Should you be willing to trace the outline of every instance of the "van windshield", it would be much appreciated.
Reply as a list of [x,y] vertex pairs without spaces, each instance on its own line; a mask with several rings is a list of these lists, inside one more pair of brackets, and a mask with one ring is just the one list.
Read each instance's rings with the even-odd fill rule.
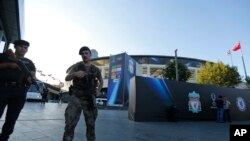
[[42,92],[43,88],[43,87],[42,83],[38,83],[39,89],[39,91],[38,91],[36,86],[33,84],[31,85],[28,91],[29,92],[37,92],[38,93]]

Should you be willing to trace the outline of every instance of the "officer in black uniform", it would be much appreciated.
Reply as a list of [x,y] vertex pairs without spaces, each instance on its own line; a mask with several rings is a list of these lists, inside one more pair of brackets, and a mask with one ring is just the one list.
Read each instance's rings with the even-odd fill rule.
[[[26,94],[29,87],[32,82],[35,78],[35,66],[33,62],[29,59],[24,57],[28,50],[29,44],[30,43],[24,40],[18,40],[14,42],[15,54],[16,59],[26,66],[30,72],[30,76],[24,77],[22,83],[16,82],[20,80],[17,77],[15,82],[13,79],[3,80],[0,78],[0,118],[1,118],[5,108],[7,105],[7,110],[6,114],[5,123],[3,124],[2,131],[0,135],[0,141],[7,141],[9,137],[13,132],[16,121],[24,105],[26,98]],[[2,53],[0,56],[0,70],[8,69],[11,70],[15,70],[19,73],[25,73],[18,64],[17,62],[6,62],[6,59]]]

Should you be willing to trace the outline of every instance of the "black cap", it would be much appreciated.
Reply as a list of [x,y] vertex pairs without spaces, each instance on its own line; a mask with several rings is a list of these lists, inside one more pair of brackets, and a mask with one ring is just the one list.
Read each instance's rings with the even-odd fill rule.
[[14,41],[14,43],[15,46],[21,45],[24,45],[28,47],[30,46],[28,45],[30,45],[28,41],[22,40],[18,40]]
[[81,47],[79,51],[79,55],[82,55],[80,54],[84,51],[89,51],[91,56],[91,50],[86,46],[82,46],[84,47]]

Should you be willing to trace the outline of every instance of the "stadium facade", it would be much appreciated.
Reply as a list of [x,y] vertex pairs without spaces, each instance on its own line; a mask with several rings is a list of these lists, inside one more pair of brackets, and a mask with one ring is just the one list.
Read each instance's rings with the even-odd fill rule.
[[[169,56],[151,55],[130,55],[139,65],[139,74],[136,75],[138,75],[146,77],[163,78],[163,70],[169,62],[174,61],[175,61],[175,57],[173,56]],[[188,82],[195,83],[197,82],[197,74],[200,67],[206,62],[205,60],[197,59],[192,58],[178,57],[178,63],[181,63],[188,67],[191,73],[191,77],[189,78]],[[98,67],[101,71],[104,81],[103,91],[105,92],[107,91],[109,75],[110,56],[105,56],[107,57],[101,57],[92,59],[92,63]]]

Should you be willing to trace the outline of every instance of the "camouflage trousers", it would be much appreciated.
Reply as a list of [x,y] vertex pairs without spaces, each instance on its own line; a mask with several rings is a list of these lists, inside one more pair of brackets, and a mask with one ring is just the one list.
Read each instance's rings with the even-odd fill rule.
[[89,99],[80,98],[75,96],[74,91],[72,96],[65,111],[65,129],[63,139],[63,141],[72,141],[74,137],[74,131],[77,124],[80,118],[80,115],[82,110],[85,118],[86,129],[86,133],[87,141],[95,141],[95,123],[97,116],[97,108],[96,103],[94,95],[93,98]]

